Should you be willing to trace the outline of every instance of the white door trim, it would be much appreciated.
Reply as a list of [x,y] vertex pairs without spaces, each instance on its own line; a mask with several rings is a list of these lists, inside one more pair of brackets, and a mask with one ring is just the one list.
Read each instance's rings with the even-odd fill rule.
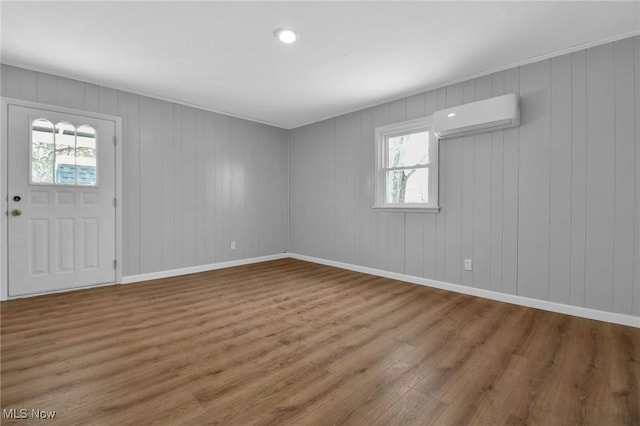
[[115,242],[116,256],[115,283],[119,285],[122,281],[122,207],[123,203],[122,160],[122,121],[121,117],[54,105],[11,98],[1,97],[2,109],[1,113],[0,164],[0,192],[1,198],[0,251],[0,301],[8,300],[8,162],[8,109],[10,105],[49,110],[55,112],[85,116],[115,122],[115,133],[117,142],[115,148],[115,196],[117,200],[115,215]]

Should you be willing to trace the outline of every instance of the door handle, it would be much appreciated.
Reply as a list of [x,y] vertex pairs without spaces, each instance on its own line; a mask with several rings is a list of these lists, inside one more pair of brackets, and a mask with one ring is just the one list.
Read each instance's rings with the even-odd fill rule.
[[21,211],[20,209],[14,209],[11,211],[11,215],[15,217],[18,216],[20,216],[22,212]]

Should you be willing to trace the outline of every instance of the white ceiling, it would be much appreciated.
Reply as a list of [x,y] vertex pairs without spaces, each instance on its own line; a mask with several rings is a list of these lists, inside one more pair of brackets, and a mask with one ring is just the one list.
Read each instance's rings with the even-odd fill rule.
[[[638,33],[640,25],[640,2],[205,2],[1,2],[1,61],[6,63],[174,101],[289,128],[331,117],[523,62]],[[272,32],[281,26],[299,31],[299,42],[291,46],[278,43]]]

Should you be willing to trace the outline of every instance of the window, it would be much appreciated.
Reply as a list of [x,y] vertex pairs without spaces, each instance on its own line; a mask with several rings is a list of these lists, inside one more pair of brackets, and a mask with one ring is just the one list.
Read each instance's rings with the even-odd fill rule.
[[63,122],[54,125],[47,119],[37,119],[32,122],[31,129],[31,184],[40,184],[73,185],[93,186],[97,185],[96,160],[96,133],[92,126],[83,125],[76,127],[69,123]]
[[376,140],[376,188],[374,208],[379,209],[421,211],[438,212],[438,140],[432,133],[432,117],[422,118],[375,128]]

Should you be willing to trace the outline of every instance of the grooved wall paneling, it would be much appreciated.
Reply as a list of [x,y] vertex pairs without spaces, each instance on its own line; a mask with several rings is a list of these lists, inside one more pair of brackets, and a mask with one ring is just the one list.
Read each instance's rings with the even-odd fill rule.
[[[640,309],[639,227],[640,159],[638,114],[640,106],[638,36],[492,74],[293,130],[291,134],[291,203],[290,252],[539,299],[637,316]],[[521,95],[521,127],[440,141],[440,212],[436,214],[373,212],[374,127],[423,116],[439,109],[513,92]],[[473,271],[463,271],[463,259],[473,258]]]
[[550,94],[550,61],[543,61],[521,67],[520,75],[521,123],[519,129],[519,168],[518,209],[519,215],[518,236],[518,294],[523,296],[548,300],[549,242],[549,194],[550,132],[549,128]]
[[571,187],[571,242],[570,246],[571,256],[571,266],[570,304],[584,307],[585,293],[585,261],[586,249],[585,241],[586,219],[586,182],[587,170],[586,166],[587,150],[586,113],[587,92],[586,87],[586,55],[584,51],[572,53],[572,108]]
[[633,295],[633,268],[628,266],[634,264],[634,230],[638,225],[634,218],[634,181],[636,170],[635,151],[639,149],[635,137],[635,127],[638,123],[634,110],[635,100],[633,91],[628,89],[634,87],[634,65],[633,56],[626,53],[633,50],[633,39],[625,39],[614,45],[614,61],[616,65],[614,69],[615,95],[615,121],[614,125],[615,133],[615,141],[614,212],[614,246],[613,269],[613,286],[612,305],[623,307],[625,312],[631,312],[633,298],[628,296]]
[[[281,129],[95,85],[2,64],[2,96],[109,114],[122,117],[123,192],[120,196],[123,212],[123,274],[127,276],[279,253],[287,251],[288,213],[288,131]],[[230,241],[237,241],[237,250],[230,250]]]
[[567,55],[550,60],[550,91],[553,95],[550,100],[550,163],[549,180],[554,183],[549,188],[550,228],[549,235],[550,240],[549,265],[549,300],[561,303],[569,303],[570,290],[571,222],[571,79],[571,55]]
[[614,49],[612,45],[605,45],[589,49],[586,53],[587,79],[587,154],[586,207],[586,242],[585,307],[610,311],[612,304],[614,240],[615,195],[615,136]]

